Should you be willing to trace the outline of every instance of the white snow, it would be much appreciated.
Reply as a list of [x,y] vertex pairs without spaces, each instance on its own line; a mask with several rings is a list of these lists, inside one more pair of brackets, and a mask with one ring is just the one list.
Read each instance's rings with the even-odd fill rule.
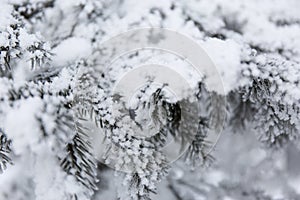
[[1,6],[0,19],[0,31],[1,31],[7,28],[10,24],[10,23],[14,21],[13,16],[12,18],[11,13],[13,9],[13,7],[5,2],[7,1],[5,0],[1,0],[0,2]]
[[[20,19],[25,25],[16,31],[9,25],[17,23],[15,18],[11,14],[15,8],[6,2],[20,4],[24,0],[0,0],[0,46],[9,46],[13,71],[12,76],[13,84],[1,75],[0,82],[0,97],[5,99],[0,104],[0,126],[13,142],[12,146],[16,159],[15,166],[10,167],[0,178],[0,198],[5,200],[5,192],[12,193],[10,188],[27,189],[36,200],[55,200],[66,199],[69,194],[76,193],[79,200],[86,200],[85,189],[75,178],[66,174],[61,168],[56,154],[65,152],[55,152],[56,136],[52,135],[45,141],[36,118],[38,115],[45,123],[45,130],[52,133],[56,125],[51,115],[43,115],[43,112],[56,113],[62,99],[46,96],[18,100],[9,105],[7,91],[12,88],[17,89],[26,84],[34,71],[29,70],[30,59],[36,56],[42,58],[44,52],[40,50],[30,53],[26,50],[31,46],[36,46],[44,36],[47,43],[43,47],[48,51],[54,43],[51,67],[64,67],[58,76],[44,87],[55,93],[75,85],[70,68],[80,59],[89,59],[91,54],[105,41],[116,35],[134,28],[149,27],[164,27],[184,34],[201,44],[214,63],[222,79],[226,94],[250,82],[248,78],[242,78],[242,69],[244,75],[271,79],[269,73],[274,73],[272,79],[278,86],[276,101],[290,104],[299,103],[300,95],[299,83],[300,41],[300,0],[283,1],[279,0],[214,0],[204,1],[188,0],[142,1],[130,0],[122,1],[64,0],[57,0],[53,7],[45,9],[44,19],[35,21]],[[216,191],[223,180],[251,183],[262,188],[273,196],[284,197],[286,190],[300,194],[298,177],[287,180],[283,165],[286,158],[267,154],[265,149],[261,149],[253,133],[247,129],[247,134],[225,135],[217,147],[216,165],[207,171],[190,172],[186,166],[169,177],[174,182],[186,179],[195,187],[201,184],[206,184],[204,193],[213,187]],[[154,188],[161,171],[159,165],[163,157],[146,148],[139,152],[140,143],[125,141],[125,134],[134,134],[129,118],[117,122],[123,129],[107,134],[114,141],[125,147],[125,151],[111,150],[116,154],[118,169],[122,169],[122,164],[129,163],[142,173],[151,165],[155,172],[148,171],[140,176],[142,184]],[[129,60],[126,54],[121,56],[113,63],[115,68],[107,74],[118,80],[133,69],[144,64],[167,65],[184,78],[175,81],[182,86],[185,78],[191,86],[201,80],[202,76],[197,75],[182,59],[177,59],[165,52],[158,51],[154,53],[144,49],[139,52],[141,57],[135,57]],[[116,198],[116,186],[111,181],[112,171],[101,173],[107,180],[107,191],[100,190],[95,199]],[[168,188],[170,183],[168,178],[159,187],[160,199],[171,199],[175,198]],[[116,122],[115,118],[123,113],[113,113],[102,118],[112,124]],[[99,133],[105,131],[95,129],[92,144],[101,143]],[[183,188],[183,195],[194,197],[196,193],[189,189]],[[108,99],[102,114],[112,107],[111,99]],[[172,78],[172,73],[165,72],[160,79]],[[1,64],[5,63],[6,51],[1,51]],[[120,185],[120,191],[124,196],[128,197],[123,185]],[[224,200],[233,200],[232,196],[222,193]],[[21,191],[13,198],[18,200],[24,198]],[[299,116],[292,116],[292,123],[298,123]],[[33,181],[34,187],[27,186],[28,180]],[[145,112],[140,114],[140,121],[144,121]],[[143,192],[139,189],[130,191],[131,196],[138,191]],[[291,23],[278,25],[278,21]],[[277,65],[271,68],[270,60]],[[194,198],[205,199],[201,194]],[[101,98],[107,94],[98,92]],[[95,150],[103,151],[102,146]],[[265,73],[259,66],[264,66]],[[32,4],[40,0],[32,0]],[[36,32],[41,30],[41,36]],[[220,34],[219,40],[215,34]],[[272,156],[278,160],[272,161]]]
[[39,143],[42,136],[40,132],[40,128],[35,115],[41,111],[41,107],[43,103],[41,99],[37,98],[38,97],[20,101],[18,106],[12,109],[7,115],[4,124],[4,129],[8,136],[10,138],[14,141],[13,144],[13,149],[16,154],[20,155],[28,153],[28,150],[35,151],[39,147]]
[[81,38],[73,37],[67,39],[60,43],[57,47],[53,49],[53,53],[56,55],[53,58],[53,64],[57,66],[63,66],[69,63],[73,63],[75,60],[83,58],[87,58],[91,53],[92,52],[92,48],[90,43],[87,39]]
[[20,47],[24,49],[26,49],[31,46],[34,46],[38,41],[35,35],[34,34],[30,34],[23,28],[21,28],[20,31],[19,39],[20,41]]
[[40,148],[37,156],[35,162],[34,172],[35,192],[36,200],[49,200],[68,199],[68,195],[77,194],[79,199],[85,200],[89,200],[83,195],[84,189],[75,179],[75,178],[66,174],[62,169],[58,161],[53,153],[46,148]]
[[226,94],[240,86],[239,79],[240,81],[241,69],[240,63],[241,55],[241,48],[239,44],[233,40],[229,39],[224,41],[217,39],[212,38],[207,40],[202,43],[203,47],[207,52],[207,53],[211,58],[215,64],[219,72],[219,73],[223,80],[223,84],[225,91]]

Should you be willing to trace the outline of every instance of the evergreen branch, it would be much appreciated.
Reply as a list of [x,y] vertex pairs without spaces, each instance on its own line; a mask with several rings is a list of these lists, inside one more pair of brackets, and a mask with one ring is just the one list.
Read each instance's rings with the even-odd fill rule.
[[[10,24],[10,26],[3,30],[0,30],[0,34],[8,41],[5,46],[0,46],[0,75],[2,76],[7,75],[6,71],[10,71],[14,66],[16,62],[23,58],[31,63],[31,68],[34,69],[40,67],[49,61],[52,54],[44,41],[42,41],[35,36],[37,35],[30,34],[28,30],[25,29],[25,24],[18,12],[14,11],[11,14],[14,19],[14,23]],[[21,33],[30,36],[30,35],[35,37],[34,42],[33,40],[31,45],[21,46],[22,41]]]
[[28,1],[24,2],[21,4],[14,4],[14,9],[22,16],[26,19],[29,20],[34,17],[38,19],[40,19],[46,9],[49,8],[53,7],[54,5],[55,0],[49,0],[47,1],[42,1],[32,2]]
[[255,122],[255,129],[258,131],[260,140],[270,147],[281,147],[289,141],[292,141],[298,138],[298,128],[296,122],[300,115],[300,108],[295,104],[291,105],[276,101],[274,97],[277,93],[277,89],[271,91],[271,87],[276,83],[272,83],[267,79],[254,79],[251,86],[245,90],[248,92],[244,94],[245,98],[249,100],[255,106],[256,112],[254,116]]
[[254,105],[248,100],[243,98],[243,92],[236,91],[232,91],[227,97],[228,101],[228,109],[230,114],[229,121],[228,120],[229,125],[232,129],[233,132],[240,133],[244,132],[248,123],[253,121],[254,116],[257,111]]
[[0,173],[1,173],[6,169],[8,164],[10,164],[12,165],[13,163],[9,155],[11,152],[11,141],[7,139],[7,138],[3,131],[0,128]]
[[96,168],[97,170],[97,164],[95,158],[93,157],[91,145],[89,141],[89,137],[86,132],[87,128],[83,126],[80,122],[76,121],[75,124],[76,129],[76,133],[72,140],[72,142],[67,144],[66,149],[67,154],[61,161],[61,165],[64,170],[69,174],[74,176],[88,191],[87,195],[90,197],[93,191],[98,189],[96,183],[98,182]]

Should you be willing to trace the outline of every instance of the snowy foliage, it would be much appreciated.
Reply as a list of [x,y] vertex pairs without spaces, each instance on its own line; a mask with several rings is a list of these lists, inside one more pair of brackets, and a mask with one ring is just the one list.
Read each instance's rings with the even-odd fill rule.
[[[0,0],[0,200],[32,200],[45,200],[136,199],[231,199],[262,200],[284,199],[291,200],[300,198],[299,186],[300,180],[299,161],[300,107],[300,2],[296,0],[283,1],[279,0],[235,0],[231,1],[217,0],[144,1],[100,0]],[[223,95],[205,89],[205,76],[200,81],[190,76],[196,87],[192,97],[177,100],[168,98],[163,86],[156,86],[149,80],[148,84],[138,90],[134,104],[130,106],[124,104],[123,97],[112,93],[113,87],[120,76],[133,69],[135,65],[151,63],[175,65],[183,75],[187,66],[179,59],[160,51],[155,52],[145,49],[121,56],[110,69],[96,67],[105,52],[99,51],[99,46],[105,41],[122,32],[140,27],[158,27],[171,29],[187,35],[203,47],[215,64],[221,76],[227,100],[227,116],[217,112]],[[192,144],[177,162],[169,163],[165,153],[161,148],[169,142],[170,137]],[[209,132],[226,117],[225,129],[218,145],[208,155],[205,150],[211,145],[207,139]],[[100,159],[95,144],[101,144],[104,153]],[[184,109],[190,103],[190,98],[198,100],[195,107]],[[99,141],[93,130],[102,135],[106,142]],[[100,161],[115,170],[101,166]],[[137,137],[147,135],[152,137]]]

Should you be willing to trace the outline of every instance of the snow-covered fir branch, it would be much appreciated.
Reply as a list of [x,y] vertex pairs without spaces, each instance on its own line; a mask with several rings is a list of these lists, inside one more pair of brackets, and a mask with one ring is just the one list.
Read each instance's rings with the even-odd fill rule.
[[[93,0],[0,0],[0,27],[0,199],[74,200],[109,199],[178,199],[271,200],[280,199],[295,200],[300,198],[299,184],[300,176],[299,166],[300,100],[300,3],[296,0],[281,1],[277,0],[210,0],[151,1]],[[110,49],[101,49],[106,42],[129,30],[149,27],[166,28],[187,36],[202,47],[214,63],[221,78],[224,94],[209,89],[206,84],[209,78],[204,75],[199,78],[194,73],[187,70],[190,66],[185,55],[176,56],[160,49],[138,48],[109,60],[110,66],[104,66],[101,60],[118,52],[125,44],[119,44]],[[176,73],[186,78],[179,84],[192,83],[193,87],[184,98],[167,93],[169,84],[157,85],[150,75],[144,85],[137,85],[129,105],[125,95],[114,86],[124,87],[123,80],[138,67],[151,64],[175,67]],[[213,144],[210,137],[213,131],[223,133],[215,136],[213,141],[219,139],[218,145]],[[159,71],[166,80],[176,75]],[[162,39],[158,36],[151,39],[158,43]],[[134,78],[124,84],[135,83]],[[173,143],[180,144],[181,148],[172,146]]]

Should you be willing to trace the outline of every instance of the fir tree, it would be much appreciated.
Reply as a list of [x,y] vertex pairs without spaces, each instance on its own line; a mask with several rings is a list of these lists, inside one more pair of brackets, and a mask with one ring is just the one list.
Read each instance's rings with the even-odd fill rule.
[[[299,81],[300,27],[299,2],[295,0],[285,2],[266,0],[261,2],[251,1],[184,1],[142,2],[114,0],[104,1],[83,0],[77,1],[51,0],[2,0],[1,4],[0,25],[0,199],[74,200],[109,199],[244,199],[248,200],[299,199],[300,192],[297,183],[300,179],[299,165],[300,98]],[[101,59],[117,52],[117,49],[101,49],[103,42],[124,31],[151,26],[172,29],[187,35],[204,48],[215,64],[222,79],[226,97],[217,91],[210,90],[206,84],[209,77],[193,80],[196,86],[183,98],[171,98],[167,90],[167,84],[157,86],[152,76],[145,84],[137,89],[130,106],[126,103],[126,97],[114,92],[114,87],[122,75],[133,71],[137,65],[151,63],[187,68],[185,55],[176,56],[158,49],[139,49],[120,56],[108,66],[102,66]],[[170,159],[170,149],[166,148],[171,142],[180,144],[178,159]],[[211,142],[216,140],[219,134],[215,134],[214,139],[209,138],[213,132],[222,133],[217,145]],[[161,35],[150,39],[159,43]],[[180,73],[193,77],[183,69]],[[114,44],[119,48],[124,44]]]

